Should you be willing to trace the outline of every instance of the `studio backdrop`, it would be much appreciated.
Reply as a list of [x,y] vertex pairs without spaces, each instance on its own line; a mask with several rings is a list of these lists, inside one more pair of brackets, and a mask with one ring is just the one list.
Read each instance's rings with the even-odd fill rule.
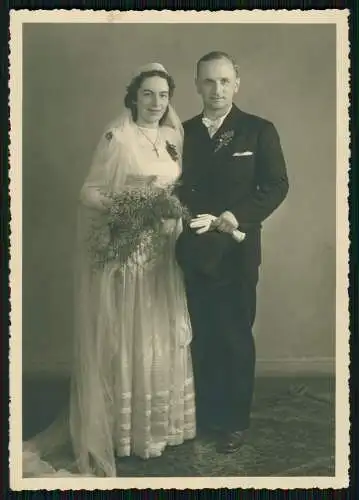
[[198,58],[212,50],[226,51],[236,59],[240,67],[241,85],[235,103],[242,109],[273,121],[280,135],[288,170],[290,189],[286,202],[263,224],[263,260],[258,291],[258,312],[255,327],[259,371],[264,369],[321,371],[332,369],[335,352],[335,245],[336,131],[336,80],[335,25],[251,24],[62,24],[25,24],[23,35],[23,367],[26,372],[47,371],[68,372],[71,365],[73,325],[72,268],[76,213],[79,192],[90,165],[92,155],[105,125],[121,112],[125,90],[134,69],[147,62],[160,61],[173,76],[176,84],[174,103],[181,119],[186,120],[201,111],[201,103],[194,86],[195,65]]

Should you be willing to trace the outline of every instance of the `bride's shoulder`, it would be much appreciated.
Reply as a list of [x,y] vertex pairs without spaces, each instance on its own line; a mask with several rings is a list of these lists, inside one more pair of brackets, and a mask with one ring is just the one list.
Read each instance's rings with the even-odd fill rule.
[[110,143],[114,141],[116,142],[120,142],[121,140],[121,133],[119,127],[113,126],[111,126],[107,128],[106,129],[103,135],[103,136],[109,144]]
[[164,139],[172,143],[175,143],[175,145],[178,141],[178,133],[172,128],[166,125],[162,125],[164,126],[161,126],[161,132]]

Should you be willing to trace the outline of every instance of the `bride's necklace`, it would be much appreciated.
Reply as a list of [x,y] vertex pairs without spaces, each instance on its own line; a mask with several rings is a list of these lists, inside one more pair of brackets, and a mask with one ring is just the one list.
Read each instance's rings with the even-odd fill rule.
[[[137,126],[138,129],[141,133],[147,140],[152,146],[153,151],[156,153],[157,157],[159,157],[159,150],[157,145],[159,138],[159,128],[157,128],[157,132],[156,137],[154,141],[148,136],[140,126]],[[152,130],[154,129],[150,129],[148,130]]]

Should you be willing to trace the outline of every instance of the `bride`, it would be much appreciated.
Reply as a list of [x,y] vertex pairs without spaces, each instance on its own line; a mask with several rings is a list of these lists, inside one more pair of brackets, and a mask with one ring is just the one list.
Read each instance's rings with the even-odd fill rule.
[[[191,331],[182,278],[174,256],[174,244],[182,229],[180,218],[159,219],[159,230],[166,235],[166,243],[153,261],[146,260],[146,245],[144,241],[127,259],[116,258],[94,267],[88,238],[91,221],[108,215],[113,200],[106,193],[130,192],[151,183],[157,187],[170,186],[179,176],[182,145],[182,129],[180,121],[170,103],[174,88],[174,82],[163,66],[155,62],[137,70],[127,89],[124,112],[106,129],[99,143],[90,171],[81,191],[78,218],[78,233],[75,266],[75,302],[74,355],[69,408],[53,425],[23,445],[23,476],[74,475],[116,476],[116,458],[133,454],[145,459],[160,456],[167,445],[177,445],[195,437],[195,412],[192,367],[190,353]],[[70,444],[72,459],[65,460],[64,449]]]

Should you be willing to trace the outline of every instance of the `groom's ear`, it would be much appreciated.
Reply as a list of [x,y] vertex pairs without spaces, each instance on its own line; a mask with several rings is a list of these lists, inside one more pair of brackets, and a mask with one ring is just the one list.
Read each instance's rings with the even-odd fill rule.
[[238,65],[234,65],[235,75],[235,85],[234,92],[237,93],[239,89],[240,85],[239,67]]
[[240,85],[240,78],[238,77],[236,77],[234,92],[237,93],[239,91]]
[[198,77],[196,76],[194,81],[197,92],[199,92],[199,86]]

